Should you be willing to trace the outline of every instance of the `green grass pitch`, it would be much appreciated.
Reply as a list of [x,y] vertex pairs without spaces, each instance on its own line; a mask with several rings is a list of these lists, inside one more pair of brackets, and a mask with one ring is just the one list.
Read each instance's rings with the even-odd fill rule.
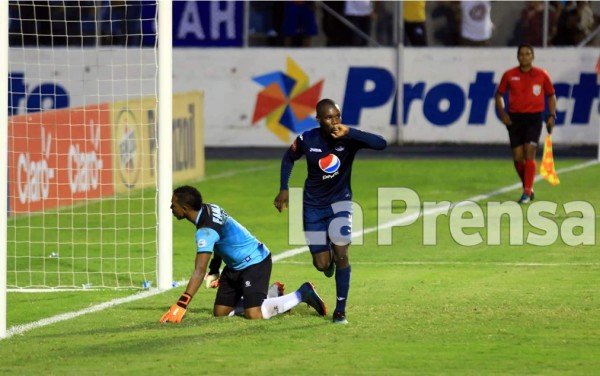
[[[184,291],[181,286],[160,294],[24,332],[0,341],[0,374],[38,375],[145,375],[152,374],[339,375],[582,375],[598,373],[600,340],[600,255],[597,245],[567,246],[560,236],[551,246],[509,245],[509,222],[502,221],[501,245],[460,245],[453,239],[447,215],[437,217],[436,246],[423,245],[423,219],[393,229],[393,245],[377,245],[377,231],[364,235],[364,244],[351,246],[352,280],[347,312],[349,326],[332,325],[330,314],[322,319],[304,304],[269,320],[251,321],[240,318],[212,318],[213,291],[202,288],[194,298],[181,325],[161,325],[157,321]],[[418,160],[362,159],[359,154],[352,173],[354,199],[363,209],[365,229],[377,226],[377,187],[407,187],[418,193],[421,202],[460,201],[515,184],[517,179],[508,155],[506,160]],[[206,201],[218,203],[277,254],[299,246],[288,244],[288,215],[276,212],[272,203],[279,186],[279,160],[242,161],[207,161],[207,179],[191,183],[200,189]],[[8,292],[8,328],[87,308],[96,304],[138,293],[130,289],[39,293]],[[565,210],[563,204],[582,200],[594,207],[592,236],[598,244],[599,164],[560,174],[561,184],[554,187],[542,180],[535,183],[536,201],[556,202],[558,211],[546,218],[559,226],[576,215]],[[331,311],[335,304],[335,281],[314,270],[307,252],[275,262],[271,279],[283,282],[290,292],[307,280],[314,282]],[[174,221],[174,280],[187,279],[194,268],[194,228],[188,221]],[[479,202],[485,216],[486,202],[516,201],[520,193],[519,189],[494,195]],[[306,173],[304,164],[300,161],[292,174],[292,186],[301,186]],[[558,170],[583,163],[579,160],[556,160]],[[485,241],[487,230],[467,227],[464,233],[480,233]],[[538,228],[523,224],[525,234],[542,234]],[[394,202],[393,210],[401,214],[403,206]]]

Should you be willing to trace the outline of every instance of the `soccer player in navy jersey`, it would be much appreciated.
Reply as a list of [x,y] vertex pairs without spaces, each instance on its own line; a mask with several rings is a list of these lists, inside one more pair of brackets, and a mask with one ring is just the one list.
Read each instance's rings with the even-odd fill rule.
[[[495,96],[495,104],[501,121],[507,127],[512,151],[514,166],[522,182],[523,192],[518,202],[525,205],[534,199],[533,186],[537,169],[536,160],[536,153],[542,128],[542,114],[545,108],[546,100],[549,112],[546,117],[546,126],[548,133],[552,132],[555,122],[556,99],[555,92],[551,79],[546,71],[532,65],[534,58],[533,46],[527,44],[523,44],[518,47],[518,57],[519,66],[509,69],[503,74]],[[503,96],[508,91],[508,108],[505,105]]]
[[333,323],[346,324],[346,304],[350,285],[351,269],[348,252],[351,241],[351,201],[352,197],[351,182],[352,165],[357,151],[364,148],[382,150],[387,146],[386,140],[379,136],[343,125],[339,106],[332,99],[323,99],[316,105],[316,118],[321,127],[309,130],[298,136],[282,158],[280,181],[280,191],[273,203],[280,213],[288,204],[289,197],[288,184],[295,161],[305,155],[307,162],[307,174],[303,194],[303,223],[305,235],[315,268],[329,277],[333,276],[335,269],[336,293],[336,306],[333,316]]
[[325,316],[327,312],[325,304],[316,292],[313,285],[309,282],[304,283],[296,292],[273,298],[267,298],[268,285],[272,268],[271,254],[267,247],[219,206],[203,202],[201,194],[195,187],[183,186],[174,190],[171,207],[174,216],[178,219],[187,219],[196,226],[195,240],[196,246],[195,268],[184,293],[179,299],[160,319],[161,323],[169,322],[180,323],[192,298],[200,287],[205,276],[210,258],[214,251],[217,261],[212,267],[220,265],[222,259],[226,266],[220,274],[219,283],[213,309],[214,316],[228,316],[235,311],[239,302],[243,298],[243,312],[248,319],[266,319],[287,311],[303,301],[315,309],[320,315]]

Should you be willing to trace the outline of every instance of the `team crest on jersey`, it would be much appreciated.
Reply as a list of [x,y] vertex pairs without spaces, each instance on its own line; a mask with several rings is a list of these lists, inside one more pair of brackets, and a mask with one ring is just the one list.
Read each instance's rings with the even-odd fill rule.
[[535,96],[539,96],[541,93],[541,85],[533,85],[533,93]]
[[335,155],[333,154],[329,154],[319,160],[319,166],[321,170],[329,174],[335,173],[339,168],[340,166],[340,162],[339,158]]

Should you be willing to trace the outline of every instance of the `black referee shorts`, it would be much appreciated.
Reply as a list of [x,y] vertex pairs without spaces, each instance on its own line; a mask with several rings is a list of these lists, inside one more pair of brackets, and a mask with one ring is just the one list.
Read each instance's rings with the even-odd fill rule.
[[542,128],[542,113],[508,113],[513,125],[507,126],[507,131],[508,129],[511,149],[525,144],[539,144],[539,140]]

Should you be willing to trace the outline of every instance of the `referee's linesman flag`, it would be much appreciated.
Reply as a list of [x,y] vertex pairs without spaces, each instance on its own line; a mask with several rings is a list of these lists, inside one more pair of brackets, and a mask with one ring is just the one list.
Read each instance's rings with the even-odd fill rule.
[[545,139],[542,160],[540,167],[540,173],[543,178],[547,180],[550,184],[554,185],[558,185],[560,183],[559,179],[555,170],[555,166],[553,157],[552,146],[552,139],[550,134],[548,134]]

